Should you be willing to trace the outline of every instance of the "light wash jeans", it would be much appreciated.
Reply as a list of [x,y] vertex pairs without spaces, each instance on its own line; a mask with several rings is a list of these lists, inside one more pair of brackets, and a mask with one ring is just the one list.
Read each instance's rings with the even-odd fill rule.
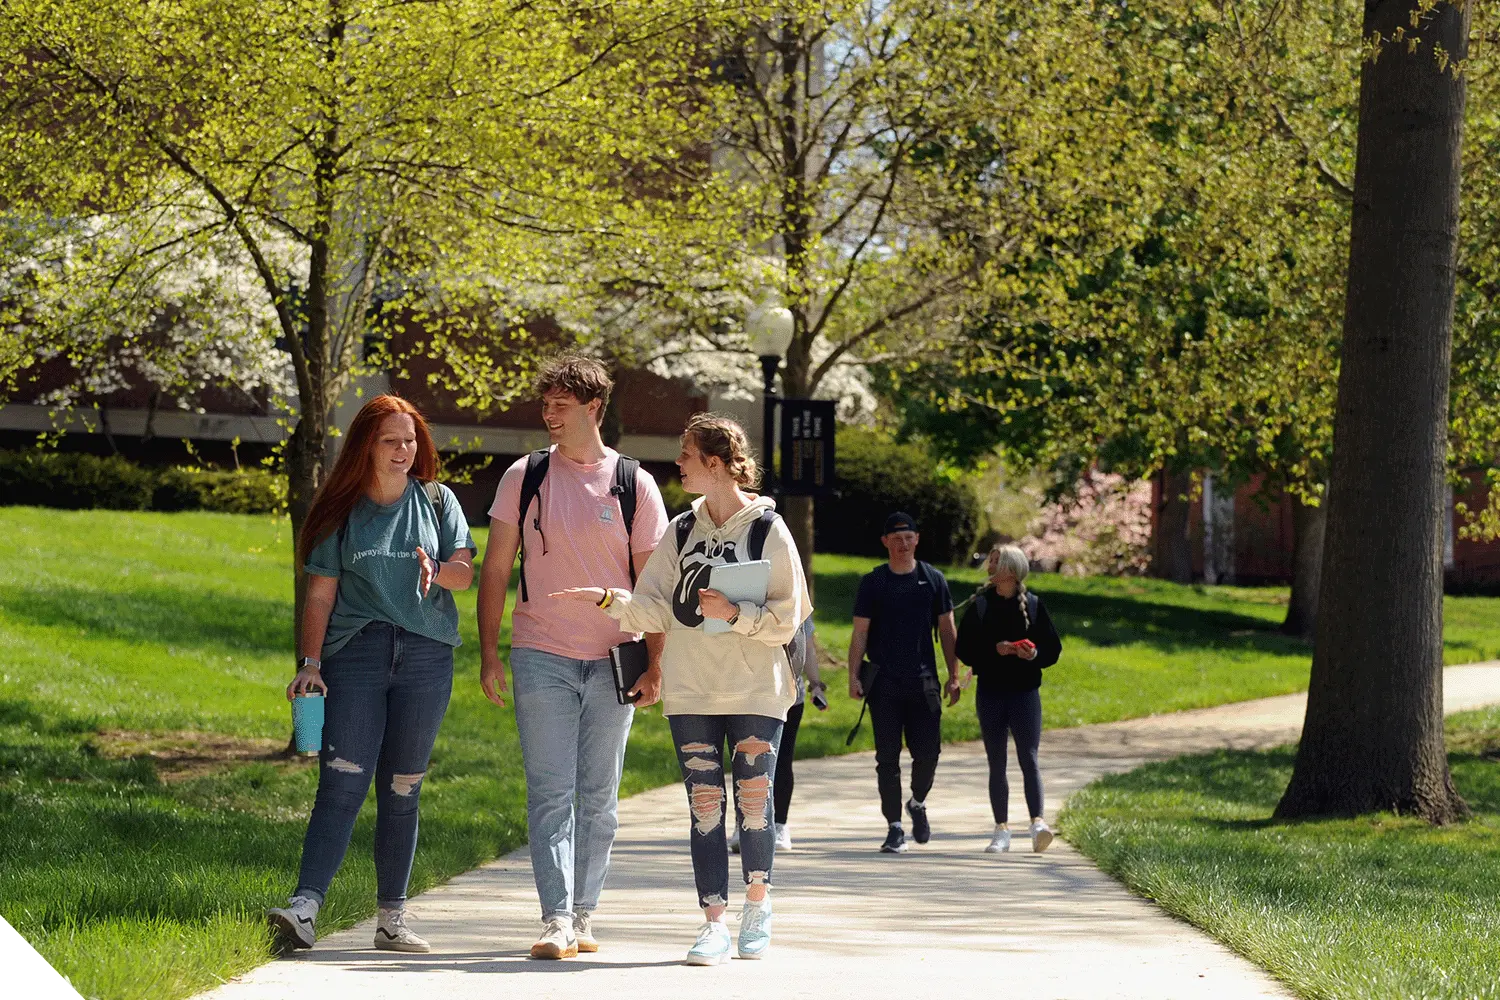
[[617,703],[609,659],[575,660],[531,648],[514,648],[511,657],[515,710],[526,778],[530,853],[543,919],[597,909],[617,828],[617,795],[634,707]]
[[453,647],[389,623],[375,620],[367,625],[323,664],[322,675],[328,687],[318,788],[305,838],[297,894],[323,900],[348,848],[354,825],[373,778],[377,811],[374,852],[379,904],[397,908],[405,901],[417,840],[420,791],[438,730],[449,702],[453,675]]

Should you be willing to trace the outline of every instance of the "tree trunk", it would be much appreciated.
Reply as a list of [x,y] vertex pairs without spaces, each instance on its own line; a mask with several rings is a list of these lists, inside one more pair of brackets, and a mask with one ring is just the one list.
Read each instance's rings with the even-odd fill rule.
[[294,646],[299,641],[306,588],[306,578],[298,550],[298,540],[314,495],[323,478],[327,429],[327,407],[320,393],[315,393],[314,398],[300,401],[301,409],[297,425],[288,439],[285,456],[288,485],[288,509],[291,525],[294,560]]
[[1193,576],[1193,568],[1190,526],[1190,503],[1185,498],[1191,488],[1191,477],[1186,474],[1164,474],[1161,503],[1158,513],[1155,543],[1155,571],[1160,577],[1179,583],[1191,583]]
[[[1359,127],[1345,319],[1319,612],[1306,721],[1291,782],[1277,809],[1277,816],[1354,815],[1379,810],[1418,814],[1434,823],[1448,822],[1467,811],[1449,776],[1444,743],[1442,704],[1442,539],[1448,396],[1465,83],[1453,66],[1467,55],[1469,5],[1442,2],[1413,29],[1413,0],[1367,0],[1363,36],[1385,40],[1377,59],[1365,62],[1361,78]],[[1400,39],[1402,30],[1421,40],[1411,53]],[[1436,44],[1450,60],[1445,71],[1433,53]]]
[[1327,521],[1327,500],[1326,491],[1323,502],[1316,506],[1309,505],[1299,497],[1293,498],[1293,575],[1287,614],[1280,630],[1284,634],[1312,641],[1316,625],[1323,556],[1325,528]]

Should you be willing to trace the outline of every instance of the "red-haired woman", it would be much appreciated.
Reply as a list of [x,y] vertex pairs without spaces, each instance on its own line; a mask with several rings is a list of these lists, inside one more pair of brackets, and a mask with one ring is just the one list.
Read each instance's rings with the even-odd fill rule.
[[451,692],[454,648],[459,645],[457,610],[450,591],[469,588],[475,545],[458,501],[448,489],[433,482],[438,460],[428,427],[415,406],[397,396],[383,395],[371,399],[354,418],[334,468],[314,499],[297,546],[308,576],[298,673],[287,689],[287,698],[319,688],[327,695],[318,790],[305,838],[298,887],[286,907],[269,910],[268,918],[285,948],[311,948],[317,912],[348,847],[355,821],[373,777],[376,783],[377,820],[374,850],[379,906],[376,948],[425,953],[430,946],[405,925],[404,904],[416,846],[420,787]]

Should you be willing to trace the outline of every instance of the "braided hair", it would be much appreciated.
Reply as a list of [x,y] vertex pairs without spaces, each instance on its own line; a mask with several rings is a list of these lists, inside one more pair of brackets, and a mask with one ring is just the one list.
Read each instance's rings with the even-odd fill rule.
[[1029,559],[1021,548],[1014,545],[996,545],[991,549],[990,557],[994,564],[994,571],[1005,570],[1010,572],[1017,581],[1016,599],[1026,628],[1029,632],[1030,624],[1028,602],[1028,592],[1024,581],[1029,572]]

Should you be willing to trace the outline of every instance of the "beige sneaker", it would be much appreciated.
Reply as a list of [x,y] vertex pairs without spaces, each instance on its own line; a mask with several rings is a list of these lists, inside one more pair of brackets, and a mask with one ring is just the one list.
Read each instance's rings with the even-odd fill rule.
[[1034,852],[1039,853],[1044,852],[1053,841],[1054,835],[1049,826],[1041,819],[1036,819],[1031,825],[1030,829],[1032,840],[1032,847]]
[[406,923],[406,915],[404,909],[392,909],[380,908],[378,918],[378,924],[374,938],[374,947],[378,949],[409,953],[426,953],[431,951],[430,944],[411,930]]
[[545,923],[542,935],[530,950],[531,957],[538,959],[559,959],[576,957],[579,952],[578,942],[574,933],[571,918],[564,916],[555,916],[548,919]]
[[591,915],[588,911],[576,911],[573,920],[573,928],[578,953],[596,953],[599,949],[598,943],[592,932]]

